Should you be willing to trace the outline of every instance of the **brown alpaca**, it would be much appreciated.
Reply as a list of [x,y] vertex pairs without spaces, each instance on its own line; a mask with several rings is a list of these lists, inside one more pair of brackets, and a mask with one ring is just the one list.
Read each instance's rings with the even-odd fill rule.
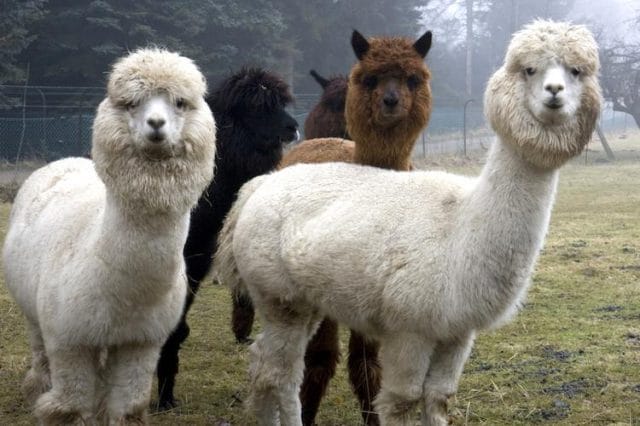
[[311,70],[310,74],[322,88],[323,92],[319,101],[309,113],[304,124],[304,135],[306,139],[337,137],[346,139],[350,139],[346,129],[346,122],[344,114],[348,81],[346,77],[339,75],[332,76],[327,79],[319,75],[315,70]]
[[[354,142],[338,138],[327,138],[307,140],[289,151],[282,159],[279,168],[299,163],[317,163],[335,161],[349,162],[397,170],[411,170],[411,156],[416,140],[428,123],[431,114],[432,102],[429,83],[430,73],[424,59],[431,45],[431,32],[427,32],[416,41],[398,37],[383,37],[367,39],[355,30],[352,35],[351,43],[358,61],[352,68],[349,78],[345,111],[347,130]],[[306,349],[304,378],[300,393],[303,425],[313,425],[320,401],[336,368],[340,356],[337,323],[326,317]],[[366,425],[379,425],[379,419],[373,408],[373,401],[380,387],[380,368],[377,356],[378,344],[351,330],[348,365],[350,381],[361,405],[362,416]],[[247,299],[237,295],[233,300]],[[234,321],[236,321],[236,310],[234,306]]]

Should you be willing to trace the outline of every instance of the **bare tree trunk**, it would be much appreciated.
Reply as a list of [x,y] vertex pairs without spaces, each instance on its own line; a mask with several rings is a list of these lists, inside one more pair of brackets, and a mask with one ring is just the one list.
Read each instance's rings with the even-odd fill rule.
[[519,28],[519,0],[512,0],[511,3],[511,32],[512,34],[518,30]]
[[596,127],[596,131],[603,147],[607,156],[607,157],[610,161],[614,161],[615,157],[607,141],[603,131],[602,130],[599,124],[597,124]]
[[473,0],[466,0],[466,92],[467,98],[471,98],[472,94],[472,78],[473,74],[472,71],[473,63],[472,65],[473,42]]

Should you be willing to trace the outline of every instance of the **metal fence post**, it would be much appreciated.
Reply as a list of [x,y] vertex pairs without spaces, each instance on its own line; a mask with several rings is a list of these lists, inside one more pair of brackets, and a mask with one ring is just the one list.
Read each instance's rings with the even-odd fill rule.
[[466,119],[466,112],[468,104],[474,101],[474,99],[469,99],[464,103],[463,114],[463,154],[466,158],[467,154],[467,138]]

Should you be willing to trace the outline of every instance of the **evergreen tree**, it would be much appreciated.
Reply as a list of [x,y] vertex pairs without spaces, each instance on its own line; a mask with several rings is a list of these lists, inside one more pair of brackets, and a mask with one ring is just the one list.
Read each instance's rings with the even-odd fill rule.
[[21,63],[18,58],[19,54],[31,44],[35,40],[36,36],[30,30],[31,25],[43,17],[42,11],[44,0],[2,0],[0,3],[0,10],[4,11],[0,15],[0,84],[11,83],[22,83],[28,77],[25,72],[26,68],[26,63]]

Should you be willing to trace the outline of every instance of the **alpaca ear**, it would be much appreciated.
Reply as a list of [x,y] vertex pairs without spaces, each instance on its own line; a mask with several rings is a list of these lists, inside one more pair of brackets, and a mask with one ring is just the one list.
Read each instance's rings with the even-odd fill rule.
[[312,70],[314,69],[310,70],[310,74],[318,83],[324,90],[329,83],[329,81],[321,76],[314,70]]
[[363,60],[362,59],[369,49],[370,46],[369,43],[363,35],[356,30],[353,30],[351,40],[351,44],[355,54],[358,60]]
[[423,59],[426,56],[431,46],[432,36],[431,31],[427,31],[414,43],[413,47]]

